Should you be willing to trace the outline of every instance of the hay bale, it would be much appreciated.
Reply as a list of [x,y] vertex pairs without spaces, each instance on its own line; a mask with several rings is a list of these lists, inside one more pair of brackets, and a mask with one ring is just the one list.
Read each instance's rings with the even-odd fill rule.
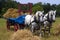
[[[23,15],[24,13],[23,12],[19,13],[18,14],[18,9],[9,8],[3,16],[5,18],[15,18],[21,15],[19,15],[19,14]],[[26,14],[30,14],[28,11]]]
[[28,30],[19,30],[13,34],[10,39],[11,40],[40,40],[40,38],[36,36],[32,36],[34,35]]
[[55,27],[53,33],[53,35],[59,35],[60,33],[60,24],[57,24],[59,25]]
[[19,13],[14,13],[16,14],[12,14],[11,17],[14,18],[18,17],[19,15]]
[[8,18],[15,18],[19,16],[18,10],[17,9],[9,8],[5,14],[4,13],[3,17]]

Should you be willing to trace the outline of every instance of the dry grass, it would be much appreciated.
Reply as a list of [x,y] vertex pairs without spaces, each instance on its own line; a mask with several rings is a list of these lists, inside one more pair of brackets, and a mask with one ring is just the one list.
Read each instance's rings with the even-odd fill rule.
[[40,40],[40,38],[36,36],[33,36],[33,35],[30,31],[25,29],[26,30],[19,30],[12,35],[10,39],[11,40]]
[[56,36],[60,35],[60,24],[58,24],[58,25],[54,27],[53,35],[57,35]]
[[0,19],[0,40],[9,40],[11,34],[15,32],[12,31],[8,31],[6,27],[6,20],[1,18]]
[[[20,32],[24,30],[19,30],[17,32],[14,32],[10,30],[9,33],[6,28],[6,20],[4,20],[4,19],[0,18],[0,40],[10,40],[10,39],[13,39],[15,37],[13,36],[15,34],[16,38],[18,37],[16,35],[18,35],[20,39],[21,37],[20,35],[22,35],[22,33],[25,35],[29,35],[28,37],[26,36],[26,38],[25,39],[23,39],[24,37],[22,38],[22,40],[30,40],[30,38],[31,38],[31,40],[35,40],[36,38],[41,40],[60,40],[60,33],[56,36],[56,34],[53,33],[57,32],[56,30],[58,30],[59,31],[60,30],[60,17],[58,17],[56,18],[56,22],[55,23],[54,22],[51,30],[51,33],[55,35],[50,35],[50,37],[47,37],[47,38],[41,38],[41,39],[38,37],[37,36],[33,36],[31,37],[30,35],[32,35],[32,33],[29,30],[25,31],[25,32],[28,32],[28,33],[24,33],[24,32],[22,32],[21,34],[20,33],[18,34],[17,32],[19,31]],[[29,31],[29,32],[28,31]],[[29,37],[30,36],[30,37]]]

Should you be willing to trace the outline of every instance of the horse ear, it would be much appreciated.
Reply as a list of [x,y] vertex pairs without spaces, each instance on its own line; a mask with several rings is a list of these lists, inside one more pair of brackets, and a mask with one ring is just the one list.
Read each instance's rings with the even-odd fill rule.
[[43,11],[42,11],[43,13],[45,12]]
[[56,10],[55,11],[56,13]]
[[56,16],[56,9],[54,12]]

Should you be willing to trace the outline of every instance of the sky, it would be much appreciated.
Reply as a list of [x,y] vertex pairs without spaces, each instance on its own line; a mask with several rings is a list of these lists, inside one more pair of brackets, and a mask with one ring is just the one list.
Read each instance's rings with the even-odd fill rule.
[[42,2],[44,4],[45,3],[56,4],[58,4],[56,5],[60,4],[60,0],[16,0],[16,1],[21,3],[24,4],[31,3],[36,4],[34,3]]

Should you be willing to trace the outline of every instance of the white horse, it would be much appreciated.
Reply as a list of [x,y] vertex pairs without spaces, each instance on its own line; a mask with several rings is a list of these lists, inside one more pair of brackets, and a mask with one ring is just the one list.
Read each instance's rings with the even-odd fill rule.
[[[49,33],[50,35],[50,30],[53,22],[55,22],[55,20],[56,10],[54,11],[52,10],[50,11],[45,15],[43,19],[44,19],[44,27],[46,28],[48,25]],[[45,30],[46,30],[46,29],[45,28]]]
[[30,25],[31,23],[31,27],[32,33],[35,27],[35,25],[37,25],[36,21],[41,22],[43,21],[43,12],[45,11],[37,11],[35,15],[34,16],[32,15],[26,15],[25,20],[25,25]]
[[25,25],[30,25],[31,21],[31,20],[33,17],[33,15],[26,15],[25,20]]
[[44,13],[43,15],[44,11],[37,11],[35,15],[36,17],[36,21],[43,22],[43,17]]
[[[45,11],[37,11],[35,15],[36,16],[33,16],[32,20],[33,18],[33,22],[31,19],[31,31],[34,32],[36,30],[33,30],[38,28],[41,29],[42,25],[41,24],[43,21],[43,12]],[[40,31],[41,31],[41,30],[40,29]]]
[[[25,24],[29,25],[33,20],[34,22],[34,15],[26,15],[25,20]],[[43,19],[42,21],[43,11],[41,12],[42,11],[37,11],[35,15],[36,19],[36,21],[39,21],[39,19],[42,23]]]

